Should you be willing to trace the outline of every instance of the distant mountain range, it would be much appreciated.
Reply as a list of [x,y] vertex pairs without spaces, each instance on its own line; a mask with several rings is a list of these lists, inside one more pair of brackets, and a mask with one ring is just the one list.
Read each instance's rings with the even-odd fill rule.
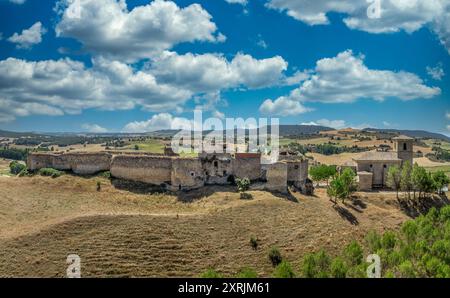
[[[335,129],[327,127],[322,126],[302,125],[279,125],[279,135],[284,137],[291,136],[295,137],[296,136],[313,135],[318,134],[323,131],[330,131]],[[170,137],[181,131],[179,130],[161,130],[157,131],[148,133],[146,134],[152,136],[165,137]],[[267,129],[268,133],[271,133],[271,128],[270,125]],[[235,131],[243,131],[243,129],[235,129]],[[210,132],[212,131],[204,131],[204,135]],[[246,129],[245,132],[247,133],[250,129]],[[257,129],[258,131],[261,129]]]
[[[336,129],[324,126],[302,125],[279,125],[279,135],[282,137],[295,137],[311,135],[316,135],[321,132],[332,131]],[[407,130],[387,129],[367,128],[360,131],[374,132],[390,134],[404,135],[415,138],[438,139],[450,142],[450,137],[442,134],[419,130]],[[118,136],[130,136],[134,135],[137,136],[144,135],[156,137],[171,137],[178,133],[181,130],[158,130],[160,131],[151,132],[143,134],[135,133],[126,134],[122,133],[111,133],[95,134],[83,133],[82,135],[98,135],[111,137]],[[0,137],[16,138],[21,137],[43,135],[51,135],[55,136],[59,135],[81,135],[79,133],[47,133],[25,132],[16,132],[0,130]],[[268,133],[271,132],[270,128],[269,126]]]
[[387,129],[381,129],[365,128],[367,129],[363,129],[363,131],[371,131],[383,133],[389,133],[403,135],[408,136],[413,138],[434,139],[438,139],[448,141],[450,141],[450,137],[447,136],[442,134],[436,133],[420,130],[409,130]]
[[[282,137],[295,137],[311,135],[315,135],[321,133],[321,132],[334,131],[335,129],[328,127],[323,126],[301,125],[279,125],[279,135]],[[379,133],[401,135],[405,135],[413,138],[436,139],[444,140],[450,142],[450,138],[447,136],[442,134],[419,130],[407,130],[385,129],[367,128],[359,131],[365,132],[364,131],[375,133]],[[180,131],[178,130],[164,130],[149,133],[147,134],[151,136],[166,137],[170,137],[174,135]],[[268,133],[272,132],[271,131],[269,126]]]

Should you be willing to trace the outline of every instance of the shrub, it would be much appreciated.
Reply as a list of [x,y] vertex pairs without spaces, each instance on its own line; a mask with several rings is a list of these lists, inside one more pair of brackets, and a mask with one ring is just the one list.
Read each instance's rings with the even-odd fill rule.
[[367,245],[371,253],[375,253],[382,247],[381,242],[381,237],[377,232],[373,231],[369,231],[365,238]]
[[24,168],[18,175],[19,177],[23,177],[31,174],[29,173],[27,168]]
[[10,171],[10,173],[14,175],[18,175],[22,172],[26,170],[26,166],[16,161],[12,161],[9,165]]
[[253,237],[251,237],[250,240],[250,244],[254,251],[255,249],[255,252],[258,248],[258,243],[259,245],[258,241],[259,242],[257,238]]
[[282,261],[279,265],[277,265],[274,271],[273,276],[273,277],[278,278],[294,278],[296,275],[290,263],[286,261]]
[[381,239],[381,243],[383,248],[386,249],[392,249],[394,248],[397,241],[396,236],[393,232],[389,231],[385,233],[384,234]]
[[38,171],[38,173],[39,175],[44,176],[55,178],[62,176],[64,173],[60,171],[50,168],[43,168]]
[[245,178],[241,179],[240,178],[236,178],[235,182],[236,182],[238,189],[238,191],[242,193],[248,191],[250,187],[251,182],[250,182],[249,178]]
[[274,267],[278,266],[282,261],[282,256],[278,248],[273,246],[269,252],[269,258],[271,262]]
[[213,269],[209,269],[207,270],[199,276],[202,278],[223,278],[223,276],[219,273]]
[[353,265],[358,265],[362,263],[363,261],[363,250],[357,241],[353,241],[344,249],[344,253],[347,263]]
[[106,171],[99,173],[98,176],[103,178],[110,179],[111,177],[111,172],[109,171]]
[[303,259],[302,266],[301,264],[302,275],[307,278],[324,278],[329,277],[329,272],[331,260],[330,259],[326,252],[322,250],[322,251],[315,253],[307,254]]
[[301,268],[302,276],[306,278],[314,278],[316,275],[316,268],[314,258],[314,254],[308,254],[303,257]]
[[254,269],[246,267],[241,269],[236,276],[238,278],[258,278],[258,274],[257,273]]
[[336,278],[345,278],[347,274],[348,268],[342,258],[338,257],[332,261],[330,269],[331,277]]
[[253,198],[252,194],[243,192],[244,193],[240,193],[240,199],[243,200],[252,200]]

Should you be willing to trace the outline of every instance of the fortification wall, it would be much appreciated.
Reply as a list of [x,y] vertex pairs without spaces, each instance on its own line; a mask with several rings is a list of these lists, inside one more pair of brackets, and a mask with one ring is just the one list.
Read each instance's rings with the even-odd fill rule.
[[287,163],[283,162],[280,162],[272,164],[266,166],[266,177],[267,181],[265,187],[268,191],[275,191],[283,193],[287,193]]
[[70,156],[67,154],[62,154],[58,155],[52,155],[52,168],[63,171],[67,171],[72,170],[72,159],[70,154]]
[[261,179],[261,154],[236,154],[233,160],[233,172],[235,177],[242,178],[248,178],[253,181]]
[[53,165],[53,160],[54,156],[53,154],[39,153],[33,153],[28,155],[27,162],[27,166],[29,170],[34,171],[44,168],[51,168]]
[[202,164],[200,160],[195,158],[177,158],[172,160],[171,181],[173,191],[184,190],[188,190],[193,189],[200,188],[204,186],[204,176],[203,171]]
[[52,168],[63,171],[72,171],[77,174],[86,175],[94,174],[101,171],[106,171],[110,169],[111,155],[107,153],[72,153],[60,154],[38,153],[33,153],[28,156],[27,165],[29,169],[33,171],[45,168]]
[[171,182],[172,158],[168,157],[145,156],[121,155],[117,155],[112,158],[111,166],[110,170],[113,177],[156,185],[167,184]]
[[[110,168],[112,157],[109,153],[73,153],[71,154],[67,154],[65,155],[69,161],[71,166],[71,169],[74,173],[82,175],[89,175],[97,173],[102,171],[106,171],[110,170]],[[54,168],[56,168],[57,158],[54,158]],[[64,163],[61,165],[65,166],[68,165]]]

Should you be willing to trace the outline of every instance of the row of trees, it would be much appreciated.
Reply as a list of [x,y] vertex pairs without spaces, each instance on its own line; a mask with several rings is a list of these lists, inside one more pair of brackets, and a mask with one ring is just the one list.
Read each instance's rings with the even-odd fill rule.
[[303,145],[296,143],[291,143],[287,146],[289,150],[305,155],[307,152],[317,153],[329,156],[330,155],[340,154],[346,152],[356,153],[357,152],[367,151],[368,148],[358,147],[357,145],[349,147],[345,146],[339,146],[334,144],[330,142],[331,143],[319,144],[317,145],[313,144],[307,145]]
[[4,158],[14,160],[26,160],[29,150],[25,149],[25,150],[20,149],[3,147],[4,148],[0,148],[0,158]]
[[401,168],[398,166],[391,166],[388,171],[387,178],[387,185],[397,192],[397,198],[399,198],[399,191],[405,191],[408,195],[408,199],[411,199],[411,192],[413,195],[413,199],[416,200],[418,194],[419,199],[434,192],[442,193],[442,189],[450,183],[449,177],[442,171],[438,171],[434,173],[430,173],[424,168],[419,166],[416,162],[413,167],[408,161]]
[[[425,168],[421,167],[417,164],[412,165],[407,161],[402,167],[396,166],[391,166],[388,171],[387,176],[387,185],[397,192],[397,198],[399,198],[399,192],[403,191],[408,193],[408,199],[420,199],[435,192],[442,194],[443,188],[450,183],[450,179],[443,170],[432,173],[428,172]],[[320,165],[310,169],[310,176],[312,180],[318,183],[323,182],[327,182],[327,195],[336,203],[338,199],[344,201],[348,198],[357,190],[356,175],[353,170],[348,168],[338,173],[335,166]]]

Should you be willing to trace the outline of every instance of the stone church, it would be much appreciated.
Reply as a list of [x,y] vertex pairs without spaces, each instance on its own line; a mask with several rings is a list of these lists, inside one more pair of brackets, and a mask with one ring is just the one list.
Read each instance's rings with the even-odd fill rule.
[[361,157],[353,159],[359,179],[359,189],[363,191],[366,190],[371,190],[375,188],[382,188],[386,187],[387,181],[387,174],[390,167],[396,165],[400,167],[406,162],[413,164],[413,147],[414,139],[406,136],[400,136],[392,139],[394,144],[394,149],[390,152],[381,152],[375,151],[367,152],[360,156]]

